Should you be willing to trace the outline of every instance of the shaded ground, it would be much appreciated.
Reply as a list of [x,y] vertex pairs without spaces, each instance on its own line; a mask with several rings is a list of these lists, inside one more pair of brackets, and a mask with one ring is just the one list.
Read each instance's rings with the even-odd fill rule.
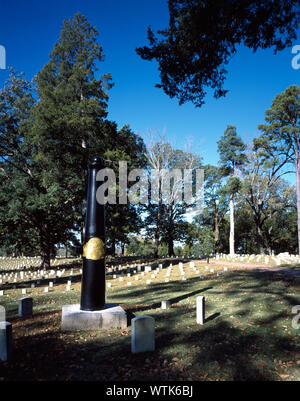
[[[24,318],[17,317],[17,304],[18,294],[2,297],[0,301],[7,309],[8,320],[12,322],[15,348],[14,359],[8,362],[0,362],[0,380],[60,380],[111,381],[208,380],[225,380],[238,381],[259,380],[264,381],[273,380],[300,381],[300,331],[292,327],[292,307],[300,304],[300,281],[298,277],[248,269],[230,270],[217,277],[215,272],[227,263],[220,262],[220,267],[214,266],[215,273],[204,271],[204,264],[197,262],[197,266],[205,276],[203,280],[187,271],[187,281],[182,281],[179,276],[168,283],[158,278],[150,286],[142,282],[129,287],[125,283],[116,283],[107,293],[107,302],[117,302],[124,306],[130,316],[150,315],[156,319],[156,350],[150,353],[130,354],[131,329],[65,333],[60,330],[61,316],[61,305],[69,303],[78,303],[80,296],[80,282],[67,294],[63,285],[50,294],[34,293],[34,317]],[[197,295],[204,295],[206,300],[206,321],[203,326],[197,325],[195,307]],[[160,310],[161,300],[172,300],[172,307],[166,310]]]

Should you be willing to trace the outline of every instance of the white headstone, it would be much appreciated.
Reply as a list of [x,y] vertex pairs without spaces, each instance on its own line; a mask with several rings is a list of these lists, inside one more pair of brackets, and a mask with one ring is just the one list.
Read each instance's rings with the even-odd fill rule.
[[197,324],[199,324],[203,325],[205,320],[205,297],[203,296],[198,296],[196,299],[196,320]]
[[18,300],[18,315],[21,317],[30,316],[32,315],[33,307],[33,299],[29,297],[25,297]]
[[131,352],[134,353],[153,351],[155,350],[155,319],[149,316],[139,316],[131,320],[132,329],[131,344]]
[[6,361],[10,359],[13,353],[13,349],[12,330],[12,324],[8,322],[4,321],[0,323],[0,360],[2,361]]
[[0,305],[0,322],[2,322],[6,321],[6,311],[4,306]]
[[161,309],[165,309],[169,308],[171,303],[170,302],[169,300],[163,300],[165,301],[161,301]]

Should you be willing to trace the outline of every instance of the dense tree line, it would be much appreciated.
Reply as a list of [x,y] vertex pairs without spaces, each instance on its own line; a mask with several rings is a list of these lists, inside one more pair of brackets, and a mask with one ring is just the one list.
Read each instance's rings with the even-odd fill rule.
[[[118,248],[124,253],[151,254],[155,256],[182,253],[209,255],[218,252],[230,253],[299,252],[300,225],[299,101],[300,87],[292,86],[276,97],[266,115],[265,124],[260,125],[261,135],[249,145],[244,144],[235,126],[228,125],[218,141],[219,162],[217,166],[203,165],[201,155],[175,148],[163,137],[147,144],[126,125],[119,129],[116,123],[107,119],[108,92],[112,85],[110,74],[99,74],[98,70],[104,58],[102,47],[97,42],[97,31],[81,13],[64,23],[59,40],[55,44],[48,62],[30,83],[23,75],[13,71],[0,94],[0,254],[15,255],[41,254],[43,267],[49,267],[58,246],[64,245],[79,250],[83,237],[88,161],[95,155],[101,156],[108,167],[115,171],[117,180],[116,193],[120,194],[118,167],[120,161],[126,161],[128,171],[139,168],[146,172],[144,177],[138,177],[138,181],[149,180],[153,168],[158,172],[158,183],[155,202],[149,195],[147,204],[106,204],[106,231],[108,252],[114,255]],[[169,197],[166,201],[163,186],[164,178],[175,169],[204,169],[204,209],[195,215],[197,196],[193,205],[177,197],[184,187],[172,177],[169,182]],[[296,189],[283,179],[290,166],[294,166],[296,173]],[[275,44],[280,48],[293,34],[292,27],[283,43],[274,39],[264,44]],[[196,182],[194,174],[190,179],[194,194]],[[145,195],[153,194],[154,187],[151,183]],[[186,215],[194,213],[193,221],[187,220]]]
[[[19,254],[36,251],[42,256],[43,266],[48,267],[57,243],[79,245],[82,241],[78,235],[83,229],[87,183],[87,165],[92,156],[99,155],[111,166],[119,160],[127,160],[129,166],[143,165],[144,147],[142,139],[132,132],[129,126],[118,128],[116,123],[107,119],[108,90],[112,85],[110,75],[96,73],[104,57],[102,48],[97,42],[97,32],[80,13],[72,19],[64,22],[60,37],[50,55],[50,60],[35,77],[33,85],[26,80],[23,76],[12,71],[9,79],[0,94],[0,176],[0,229],[2,241],[1,246],[9,253]],[[118,227],[117,233],[111,228],[109,235],[110,242],[120,241],[136,227],[137,211],[129,206],[125,209],[114,205],[108,205],[107,212],[108,227]]]

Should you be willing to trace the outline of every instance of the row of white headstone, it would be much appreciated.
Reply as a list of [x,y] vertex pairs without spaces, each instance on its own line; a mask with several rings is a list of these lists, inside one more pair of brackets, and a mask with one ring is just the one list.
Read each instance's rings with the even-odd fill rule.
[[[66,271],[65,269],[61,270],[52,270],[48,272],[43,270],[35,272],[34,271],[33,276],[30,271],[25,273],[24,277],[24,272],[20,272],[20,278],[29,281],[31,289],[41,284],[43,284],[43,280],[49,279],[54,276],[56,277],[51,281],[49,281],[48,286],[44,287],[44,292],[48,292],[49,290],[53,288],[58,278],[62,277]],[[17,284],[20,284],[20,283],[16,278],[16,275],[12,282],[12,276],[7,274],[0,275],[0,284],[2,284],[4,279],[6,279],[5,284],[9,284],[9,282],[13,284],[11,289],[17,289]],[[66,290],[69,291],[71,290],[72,277],[73,273],[73,269],[72,268],[69,274],[69,279],[67,282]],[[27,292],[27,288],[21,288],[22,294],[24,296]],[[0,296],[4,296],[4,290],[0,290]],[[82,269],[80,269],[80,274],[82,273]],[[20,282],[24,284],[24,281]],[[37,281],[36,282],[31,281]]]
[[[171,262],[170,264],[167,268],[165,276],[165,282],[169,282],[170,280],[170,276],[173,268],[173,264]],[[205,278],[204,277],[196,267],[194,262],[190,262],[189,267],[193,270],[195,274],[201,274],[199,275],[200,279]],[[187,280],[182,262],[179,262],[178,267],[183,280]],[[151,274],[151,279],[155,279],[162,268],[162,265],[159,265],[153,272],[152,276]],[[132,273],[127,273],[127,277],[131,277],[135,277],[136,282],[140,279],[138,275],[134,276],[137,272],[135,269],[133,272],[133,276],[132,275]],[[141,276],[145,276],[146,272],[151,272],[151,265],[150,267],[149,265],[150,269],[145,269],[145,271],[140,273]],[[208,267],[210,266],[205,266],[205,269],[211,271],[209,272],[214,273],[214,269],[210,268]],[[122,272],[120,278],[119,276],[119,281],[121,282],[125,281],[124,280]],[[112,284],[111,282],[107,282],[107,288],[111,288]],[[147,285],[151,284],[151,280],[147,278],[146,283]],[[117,274],[113,274],[112,277],[113,280],[117,278]],[[130,286],[132,285],[132,281],[128,281],[126,285]],[[222,272],[217,272],[216,274],[217,276],[221,276]],[[223,267],[224,271],[226,271],[229,269],[227,267]]]
[[300,259],[298,255],[291,255],[287,253],[281,253],[276,256],[274,255],[257,255],[253,254],[249,255],[245,254],[246,255],[239,255],[217,254],[215,257],[216,260],[224,259],[233,262],[245,262],[243,263],[258,262],[268,264],[273,261],[278,266],[282,264],[296,264],[300,263]]
[[[42,261],[40,257],[0,257],[0,270],[20,270],[39,267]],[[66,266],[78,262],[80,264],[81,258],[64,259],[56,258],[50,261],[51,266],[55,266],[64,265]]]

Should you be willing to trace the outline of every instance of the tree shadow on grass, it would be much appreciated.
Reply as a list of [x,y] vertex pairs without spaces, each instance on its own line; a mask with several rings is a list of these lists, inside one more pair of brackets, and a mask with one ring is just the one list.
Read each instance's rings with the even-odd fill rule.
[[[281,369],[273,360],[294,361],[299,351],[296,334],[288,336],[281,330],[274,329],[274,324],[281,329],[283,319],[289,316],[292,307],[297,300],[296,296],[287,293],[287,288],[297,294],[298,283],[286,277],[278,278],[260,273],[247,272],[234,272],[212,281],[208,299],[213,309],[221,311],[212,313],[202,326],[195,323],[194,306],[180,304],[178,299],[183,300],[205,290],[201,288],[177,295],[177,304],[165,311],[150,308],[155,303],[147,302],[148,309],[156,321],[155,336],[156,351],[137,354],[131,354],[131,345],[130,329],[86,332],[73,332],[63,333],[60,329],[60,315],[57,311],[40,314],[36,322],[27,319],[22,322],[16,318],[11,321],[16,329],[14,360],[0,364],[0,376],[7,380],[46,380],[125,381],[198,380],[264,381],[281,380]],[[169,287],[170,293],[182,292],[186,287],[179,283],[175,283]],[[253,313],[262,301],[267,309],[259,318]],[[153,285],[149,291],[154,291],[156,298],[166,294],[161,287]],[[144,303],[135,305],[132,309],[147,306]],[[235,301],[234,309],[229,309],[233,300]],[[202,279],[198,285],[204,284]]]
[[[131,313],[154,309],[161,308],[161,302],[156,302],[151,304],[145,305],[140,305],[130,306],[130,304],[128,304],[124,305],[126,309],[126,312]],[[172,298],[167,299],[169,300],[171,305],[179,302],[190,297],[206,291],[213,288],[214,287],[208,287],[201,289]]]
[[[168,310],[168,319],[161,319],[159,327],[156,328],[156,351],[136,354],[131,353],[131,339],[129,330],[106,330],[98,332],[70,332],[62,333],[59,328],[59,323],[56,319],[56,326],[46,332],[47,322],[42,322],[39,333],[26,336],[19,335],[15,342],[15,353],[12,361],[0,364],[0,376],[7,380],[51,380],[66,381],[70,380],[95,381],[122,381],[201,380],[211,379],[216,380],[250,381],[257,380],[265,381],[277,379],[274,373],[254,362],[259,356],[262,339],[259,334],[251,333],[245,334],[241,329],[232,327],[228,322],[223,320],[212,322],[212,318],[202,326],[196,325],[192,327],[178,328],[174,325],[170,325],[169,320],[174,322],[183,320],[186,312],[177,308]],[[282,349],[282,339],[275,335],[272,340],[273,347]],[[23,322],[25,330],[35,329],[28,319]],[[293,349],[293,345],[285,341],[285,348]],[[188,353],[190,367],[185,366]],[[182,354],[183,346],[187,349],[186,354]],[[48,321],[50,314],[44,314]],[[269,350],[263,350],[267,355]]]

